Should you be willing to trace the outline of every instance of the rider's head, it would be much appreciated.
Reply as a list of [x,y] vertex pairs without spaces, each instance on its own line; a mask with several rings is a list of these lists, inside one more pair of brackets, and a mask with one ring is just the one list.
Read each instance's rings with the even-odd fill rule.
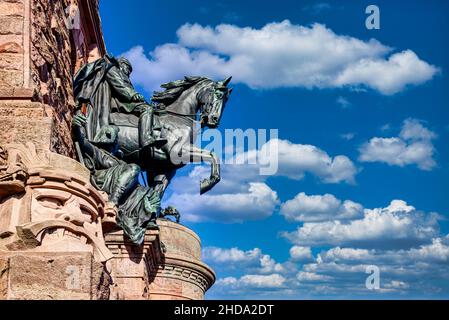
[[126,58],[122,57],[121,57],[117,59],[117,60],[119,64],[120,69],[129,77],[132,71],[132,66],[130,62]]

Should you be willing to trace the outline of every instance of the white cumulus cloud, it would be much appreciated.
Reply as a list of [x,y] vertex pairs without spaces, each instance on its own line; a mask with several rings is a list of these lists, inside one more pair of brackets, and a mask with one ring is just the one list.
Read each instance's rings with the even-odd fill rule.
[[291,247],[289,251],[291,259],[294,261],[305,261],[312,260],[313,258],[312,252],[310,247],[306,247],[300,246],[294,245],[296,246]]
[[330,279],[330,277],[325,275],[315,273],[311,272],[306,272],[302,271],[297,273],[297,278],[300,282],[313,281],[326,281]]
[[408,165],[414,164],[423,170],[431,170],[436,166],[436,162],[434,158],[435,150],[432,140],[438,136],[435,133],[424,127],[422,123],[416,119],[406,119],[403,124],[401,131],[398,137],[392,137],[386,138],[374,137],[360,147],[359,151],[360,153],[359,160],[366,162],[381,162],[402,167]]
[[253,271],[264,274],[276,272],[277,273],[285,271],[283,265],[277,262],[269,255],[263,253],[261,249],[256,248],[245,251],[235,247],[233,248],[205,247],[202,252],[204,261],[213,266],[224,266],[228,269],[241,269],[242,267],[249,268]]
[[203,259],[209,263],[235,263],[250,262],[255,261],[259,259],[262,253],[260,249],[256,248],[249,250],[244,251],[236,247],[227,249],[216,247],[205,247],[202,251],[202,255]]
[[336,86],[343,85],[358,85],[363,84],[380,92],[386,95],[390,95],[403,90],[408,85],[419,85],[429,80],[438,72],[437,68],[423,61],[411,50],[405,50],[405,51],[393,54],[387,60],[381,59],[362,59],[350,65],[338,75],[334,81]]
[[354,248],[349,248],[335,247],[320,253],[321,260],[326,263],[333,262],[350,264],[363,262],[364,263],[380,264],[384,265],[399,264],[424,263],[445,263],[449,262],[449,236],[432,238],[430,243],[407,249],[393,250],[366,249]]
[[398,247],[429,242],[432,238],[438,234],[439,230],[436,214],[425,214],[408,205],[403,200],[393,200],[389,206],[385,208],[365,209],[363,218],[344,222],[337,220],[321,222],[306,222],[295,231],[282,233],[285,237],[294,243],[300,245],[314,246],[321,245],[347,245],[356,244],[359,246],[383,246]]
[[263,219],[271,216],[279,201],[277,193],[264,183],[256,182],[250,182],[246,192],[236,193],[214,194],[204,194],[204,195],[184,193],[173,193],[167,201],[169,204],[182,209],[182,216],[184,220],[193,222],[204,221],[217,221],[231,223]]
[[301,87],[308,88],[338,88],[345,87],[360,88],[367,87],[386,95],[390,95],[403,90],[408,86],[421,84],[430,80],[439,72],[438,68],[420,59],[411,49],[393,53],[391,48],[374,39],[366,41],[349,36],[337,34],[324,25],[317,23],[307,26],[296,25],[286,20],[267,24],[260,29],[223,24],[213,27],[196,24],[185,24],[177,30],[178,42],[164,44],[157,47],[147,56],[141,46],[133,47],[124,54],[134,64],[133,80],[144,87],[150,92],[158,87],[161,83],[179,78],[185,75],[199,74],[221,79],[232,74],[236,82],[244,83],[253,88]]
[[[295,179],[302,179],[307,172],[318,177],[325,183],[337,183],[341,182],[354,183],[354,178],[357,172],[357,169],[354,164],[347,156],[341,155],[337,155],[333,157],[323,150],[313,145],[301,144],[296,144],[286,140],[276,139],[272,139],[266,143],[265,148],[272,148],[278,151],[278,171],[275,175],[284,176]],[[262,147],[262,163],[267,163],[268,159],[263,159],[264,155],[269,154]]]
[[[296,180],[302,179],[308,174],[313,176],[325,183],[338,183],[343,182],[354,183],[357,169],[352,161],[344,155],[337,155],[333,157],[320,148],[312,145],[296,144],[287,140],[271,139],[259,149],[236,154],[234,163],[243,163],[241,164],[222,164],[221,169],[222,180],[207,194],[199,195],[199,181],[209,175],[210,168],[206,166],[196,166],[188,175],[175,178],[169,189],[174,191],[164,201],[164,205],[171,205],[180,208],[183,220],[194,222],[207,221],[216,221],[230,223],[240,222],[250,220],[260,220],[271,216],[280,203],[277,193],[266,184],[268,176],[260,174],[260,168],[271,161],[277,161],[277,170],[274,175]],[[268,150],[278,150],[277,158],[270,158]],[[348,212],[352,210],[350,202],[345,202]],[[249,160],[245,162],[239,160],[245,158]]]
[[228,286],[235,289],[237,288],[242,290],[258,288],[263,289],[267,289],[280,288],[285,285],[286,279],[282,275],[276,274],[264,275],[252,274],[248,274],[250,275],[245,275],[239,278],[233,277],[228,277],[221,279],[217,280],[216,285],[219,286]]
[[363,206],[350,200],[341,201],[331,194],[317,195],[308,195],[303,192],[301,192],[292,199],[285,202],[281,205],[280,212],[288,221],[305,222],[310,222],[334,220],[354,219],[363,215]]

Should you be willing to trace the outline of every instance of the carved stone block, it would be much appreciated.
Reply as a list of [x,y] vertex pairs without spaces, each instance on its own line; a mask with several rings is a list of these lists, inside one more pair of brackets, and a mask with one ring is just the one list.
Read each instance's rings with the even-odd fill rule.
[[[3,190],[15,183],[23,183],[25,187],[17,193],[9,195],[5,191],[0,199],[0,250],[10,251],[21,250],[64,252],[91,252],[99,262],[105,262],[113,256],[104,243],[102,228],[102,219],[104,215],[105,198],[90,185],[88,171],[80,166],[75,160],[48,152],[38,153],[33,144],[11,144],[1,148],[3,160],[7,164],[0,167],[0,183],[3,182]],[[19,171],[24,174],[15,176],[10,173]]]
[[[104,271],[104,266],[96,264],[91,254],[87,252],[67,253],[44,252],[36,253],[21,252],[17,253],[0,254],[0,299],[19,300],[58,300],[73,299],[80,300],[103,299],[109,298],[108,293],[104,289],[105,280],[108,281],[108,275]],[[98,272],[98,267],[101,272]]]
[[151,282],[150,276],[160,263],[162,252],[159,239],[159,232],[155,230],[147,230],[142,246],[135,245],[125,236],[122,230],[116,230],[105,235],[106,244],[109,250],[113,253],[114,257],[110,261],[111,275],[113,279],[114,285],[111,290],[111,299],[124,300],[146,300],[150,298],[149,285]]

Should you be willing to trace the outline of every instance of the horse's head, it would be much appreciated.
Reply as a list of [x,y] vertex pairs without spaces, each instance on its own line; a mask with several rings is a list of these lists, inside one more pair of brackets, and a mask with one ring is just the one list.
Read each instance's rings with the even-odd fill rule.
[[207,85],[203,87],[198,97],[199,102],[201,110],[201,116],[200,120],[201,124],[201,127],[205,127],[214,128],[218,127],[225,105],[233,89],[227,87],[232,77],[228,77],[228,78],[222,81],[210,81]]

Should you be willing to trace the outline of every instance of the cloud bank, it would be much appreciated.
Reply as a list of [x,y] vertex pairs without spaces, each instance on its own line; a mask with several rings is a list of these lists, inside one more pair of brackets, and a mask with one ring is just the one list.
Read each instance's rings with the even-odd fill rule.
[[[272,267],[264,270],[261,266],[262,251],[257,248],[245,251],[237,248],[225,249],[215,247],[205,255],[216,269],[219,279],[208,295],[213,298],[228,298],[243,299],[258,296],[271,299],[326,298],[334,297],[343,298],[392,298],[416,296],[423,297],[447,297],[449,278],[447,274],[447,266],[449,262],[449,235],[440,235],[437,214],[422,212],[401,200],[394,200],[385,208],[364,209],[364,217],[355,218],[348,220],[331,220],[324,222],[304,223],[296,231],[284,234],[292,243],[287,261],[279,262],[266,254]],[[365,285],[368,266],[377,266],[380,271],[380,290],[368,290]]]
[[295,231],[283,233],[283,236],[295,244],[309,246],[332,245],[344,245],[348,246],[355,245],[362,247],[404,247],[422,244],[428,241],[439,234],[438,217],[436,214],[425,214],[408,205],[405,201],[399,200],[393,200],[386,208],[365,209],[363,217],[345,222],[337,219],[320,222],[306,222]]
[[435,149],[432,141],[438,136],[435,133],[423,126],[422,122],[416,119],[409,118],[404,121],[398,137],[392,137],[386,138],[374,137],[362,145],[359,149],[360,155],[358,160],[366,162],[382,162],[390,165],[403,167],[404,166],[414,164],[422,170],[432,170],[436,165],[434,158]]
[[374,39],[366,41],[349,36],[337,34],[324,25],[317,23],[307,26],[296,25],[285,19],[284,21],[269,23],[259,29],[228,24],[223,24],[213,27],[196,24],[185,24],[177,30],[178,42],[162,44],[146,55],[142,46],[135,46],[123,54],[134,64],[133,80],[150,92],[158,88],[161,83],[180,78],[186,75],[204,75],[214,78],[223,78],[233,74],[235,82],[243,83],[253,88],[263,89],[285,87],[320,88],[369,88],[385,95],[391,95],[401,91],[409,86],[422,84],[430,80],[439,72],[439,68],[419,58],[416,53],[409,49],[398,52]]
[[[166,203],[182,209],[183,220],[194,222],[214,221],[228,223],[237,223],[252,220],[261,220],[271,216],[278,207],[280,203],[277,192],[271,189],[266,182],[269,176],[260,175],[260,164],[268,163],[267,155],[269,154],[265,149],[278,150],[278,169],[274,176],[280,176],[295,180],[302,180],[308,175],[312,176],[324,183],[354,183],[357,169],[352,161],[344,155],[337,155],[333,157],[323,150],[313,145],[296,144],[287,140],[271,139],[263,145],[260,149],[237,153],[234,159],[249,159],[245,164],[222,164],[222,180],[207,194],[199,195],[199,181],[209,175],[209,166],[197,166],[186,176],[175,177],[170,188],[175,191],[165,200]],[[340,215],[353,215],[357,209],[357,204],[350,202],[344,202]],[[289,210],[289,205],[285,205],[285,210]],[[256,163],[255,158],[259,164],[247,164],[250,163]]]
[[337,220],[352,219],[363,215],[363,206],[350,200],[343,201],[339,200],[335,196],[330,194],[320,195],[308,195],[303,192],[301,192],[293,199],[287,201],[281,205],[280,213],[289,221],[304,222],[308,222],[325,221],[335,219]]

